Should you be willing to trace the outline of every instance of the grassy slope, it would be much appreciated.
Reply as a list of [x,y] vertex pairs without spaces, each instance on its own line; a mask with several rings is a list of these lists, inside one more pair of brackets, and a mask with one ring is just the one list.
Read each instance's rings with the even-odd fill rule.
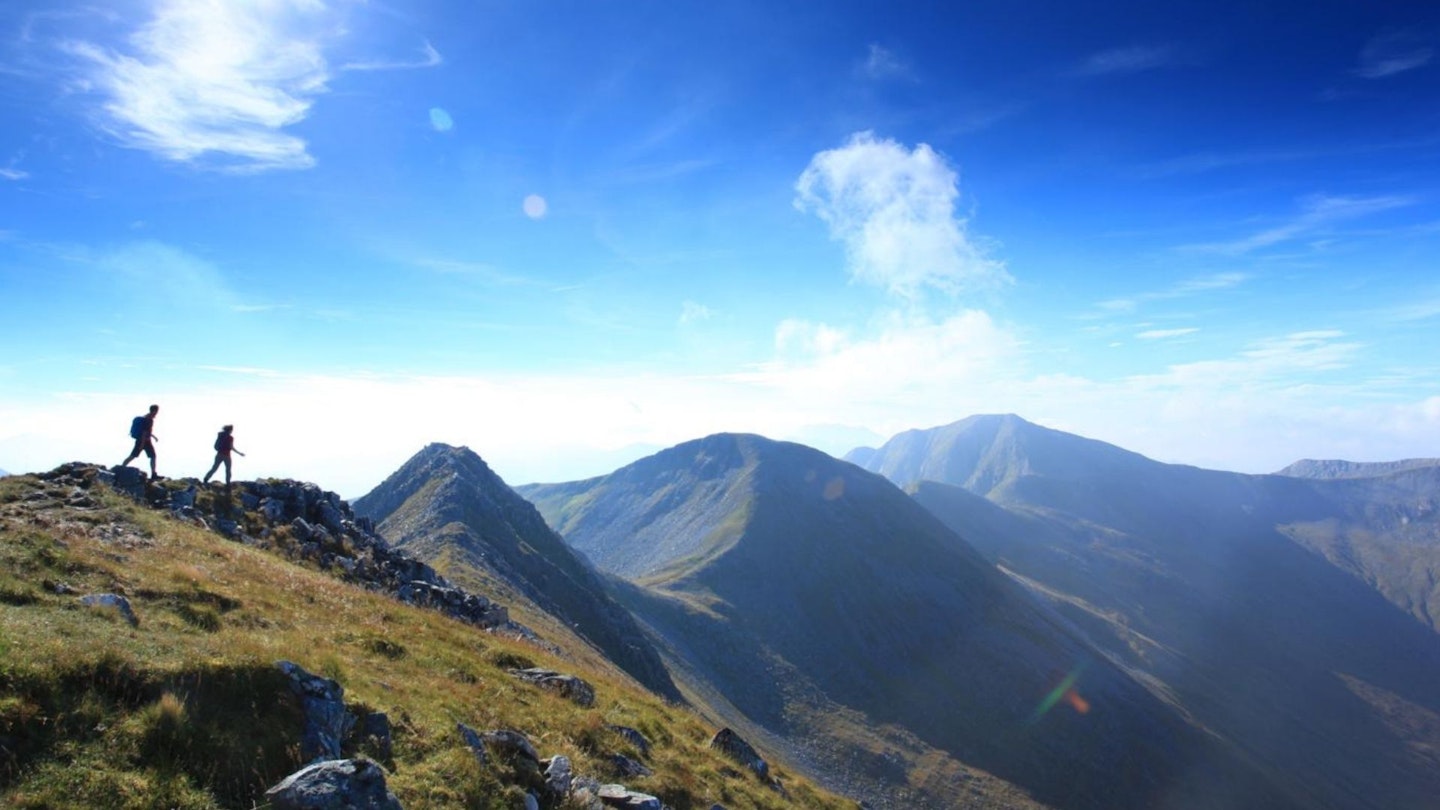
[[[83,512],[63,507],[33,511],[23,499],[39,485],[33,477],[0,480],[0,749],[0,805],[19,807],[252,807],[265,791],[298,765],[299,709],[272,663],[286,658],[343,683],[347,702],[387,712],[395,729],[389,784],[405,807],[515,807],[520,797],[514,771],[479,766],[455,733],[456,721],[481,729],[510,728],[526,732],[544,757],[562,753],[574,759],[577,773],[613,779],[602,757],[612,751],[639,755],[606,724],[637,727],[651,739],[653,777],[625,780],[631,788],[657,795],[678,810],[722,803],[728,808],[850,807],[788,773],[781,774],[791,793],[788,802],[706,747],[714,728],[609,673],[583,670],[536,649],[391,600],[134,505],[97,487],[101,509]],[[596,686],[597,704],[588,710],[511,678],[503,669],[522,660],[579,674]],[[141,618],[137,629],[110,613],[80,607],[74,595],[57,595],[42,584],[64,582],[80,593],[124,592]]]

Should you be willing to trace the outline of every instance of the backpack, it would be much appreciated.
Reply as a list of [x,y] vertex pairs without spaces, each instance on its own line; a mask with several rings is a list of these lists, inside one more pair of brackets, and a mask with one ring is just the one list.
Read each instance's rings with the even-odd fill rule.
[[129,434],[132,439],[138,440],[143,436],[146,418],[144,415],[134,417],[131,424]]
[[226,435],[223,431],[217,434],[217,437],[214,443],[213,449],[217,451],[223,451],[224,447]]

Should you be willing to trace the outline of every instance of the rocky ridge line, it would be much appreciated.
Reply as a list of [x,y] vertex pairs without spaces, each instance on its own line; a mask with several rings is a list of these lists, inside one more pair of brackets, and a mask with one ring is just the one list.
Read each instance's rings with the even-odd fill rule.
[[[311,483],[285,479],[235,482],[230,488],[206,487],[196,479],[151,479],[139,469],[128,467],[105,468],[84,462],[71,462],[36,477],[50,485],[52,495],[72,508],[88,509],[98,506],[87,492],[97,483],[129,496],[136,502],[248,545],[274,551],[296,560],[310,562],[340,578],[370,590],[385,593],[402,602],[432,609],[490,632],[523,639],[552,651],[557,649],[525,626],[510,619],[507,607],[454,585],[429,565],[389,545],[367,518],[357,517],[341,496]],[[207,490],[213,497],[201,498]]]

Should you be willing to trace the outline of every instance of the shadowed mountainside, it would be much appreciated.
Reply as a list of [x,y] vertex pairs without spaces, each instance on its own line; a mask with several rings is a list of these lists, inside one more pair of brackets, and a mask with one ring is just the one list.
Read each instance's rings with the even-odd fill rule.
[[[1043,428],[1012,416],[981,416],[928,431],[911,431],[853,457],[912,489],[915,498],[1018,580],[1046,598],[1120,664],[1141,674],[1157,693],[1171,696],[1200,722],[1247,751],[1312,807],[1422,808],[1432,806],[1440,778],[1440,637],[1414,619],[1432,617],[1437,523],[1435,509],[1440,483],[1433,466],[1336,481],[1226,473],[1155,462],[1109,445]],[[1398,548],[1411,550],[1397,566],[1385,555]]]
[[[963,800],[963,780],[977,778],[963,767],[948,785],[876,730],[902,728],[936,750],[1027,789],[1037,799],[1057,807],[1233,807],[1251,800],[1273,807],[1293,806],[1227,751],[1179,719],[1165,704],[1100,657],[945,526],[886,480],[808,448],[755,436],[722,434],[679,445],[603,477],[575,483],[521,487],[571,542],[604,569],[625,573],[636,585],[622,598],[665,639],[670,655],[749,720],[803,750],[825,770],[869,750],[867,777],[890,788],[924,785],[924,791],[908,798],[918,806],[953,806]],[[872,731],[836,751],[833,718],[857,713]]]
[[427,446],[371,492],[352,503],[357,514],[372,519],[388,541],[432,565],[461,584],[477,582],[524,599],[570,625],[614,663],[659,695],[674,699],[681,697],[653,646],[628,612],[607,593],[599,576],[551,530],[533,506],[508,487],[472,450],[437,443]]

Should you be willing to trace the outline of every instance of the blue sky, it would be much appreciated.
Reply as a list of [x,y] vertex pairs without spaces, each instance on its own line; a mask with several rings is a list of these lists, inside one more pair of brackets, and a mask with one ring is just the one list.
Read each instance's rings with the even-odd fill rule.
[[725,429],[806,441],[832,452],[977,413],[1009,412],[1170,461],[1259,473],[1302,457],[1387,458],[1440,455],[1440,7],[1432,3],[811,3],[358,2],[287,0],[73,4],[20,1],[0,8],[0,468],[41,469],[72,458],[118,462],[130,417],[157,401],[162,474],[202,473],[218,425],[235,423],[241,474],[309,478],[351,496],[365,492],[429,440],[471,445],[512,483],[596,475],[653,449]]

